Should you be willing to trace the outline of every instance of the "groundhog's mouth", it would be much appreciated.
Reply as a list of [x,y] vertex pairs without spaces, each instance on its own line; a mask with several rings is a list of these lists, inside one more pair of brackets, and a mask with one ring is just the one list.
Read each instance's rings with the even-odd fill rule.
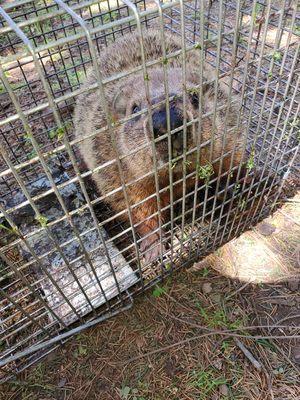
[[154,137],[156,143],[156,147],[161,159],[166,162],[171,159],[176,160],[183,156],[184,151],[184,147],[187,147],[191,137],[191,127],[186,125],[189,121],[191,115],[187,114],[187,120],[184,121],[182,102],[177,99],[170,103],[169,113],[167,113],[166,106],[163,105],[155,110],[152,115],[152,122]]
[[[175,164],[182,161],[184,153],[184,130],[179,130],[176,132],[172,132],[170,136],[166,134],[164,136],[161,140],[157,141],[155,146],[158,157],[161,160],[165,163],[169,162],[171,160]],[[186,128],[186,140],[187,146],[186,150],[187,152],[190,146],[191,136],[190,128]],[[170,139],[170,144],[168,143]]]

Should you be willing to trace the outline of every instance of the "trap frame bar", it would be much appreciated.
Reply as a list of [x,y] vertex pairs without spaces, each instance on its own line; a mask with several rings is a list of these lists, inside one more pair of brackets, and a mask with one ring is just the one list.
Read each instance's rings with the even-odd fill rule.
[[[5,55],[2,60],[0,95],[8,104],[0,112],[0,152],[1,218],[0,245],[4,266],[0,265],[0,340],[6,344],[0,358],[0,380],[32,363],[50,350],[47,346],[61,341],[60,328],[66,328],[66,337],[117,312],[132,302],[132,297],[152,286],[175,270],[212,251],[269,213],[278,201],[284,182],[299,162],[299,141],[295,140],[299,123],[299,31],[299,14],[296,3],[282,0],[278,9],[270,0],[232,3],[219,1],[207,5],[196,0],[163,2],[156,0],[151,8],[147,1],[116,1],[116,7],[111,7],[110,1],[65,2],[60,0],[34,2],[22,0],[0,7],[0,33],[3,37]],[[130,182],[125,182],[122,169],[122,160],[129,155],[118,155],[115,136],[116,124],[112,120],[106,102],[106,87],[111,83],[142,71],[146,74],[155,64],[164,70],[164,88],[167,119],[167,133],[160,138],[152,140],[151,146],[154,156],[153,169],[147,174]],[[98,90],[109,124],[90,135],[98,135],[108,128],[116,154],[109,164],[117,164],[122,183],[116,190],[124,193],[127,208],[118,214],[96,212],[109,195],[94,195],[88,186],[87,179],[110,165],[100,165],[93,171],[83,170],[78,163],[77,147],[80,140],[72,138],[71,110],[77,97],[84,90],[79,86],[89,64],[94,66],[98,81],[88,90]],[[188,52],[199,51],[200,84],[198,90],[202,98],[204,56],[215,70],[213,111],[205,114],[200,100],[197,119],[188,122],[184,111],[184,150],[180,158],[183,165],[183,177],[175,182],[173,178],[172,138],[178,130],[171,130],[170,115],[170,89],[168,83],[169,61],[176,57],[182,57],[182,86],[186,87],[185,61]],[[242,100],[239,110],[237,126],[242,123],[242,118],[247,115],[248,148],[243,149],[249,155],[249,145],[258,146],[255,162],[263,164],[259,183],[252,176],[249,187],[244,179],[240,193],[234,193],[237,183],[231,181],[231,172],[236,172],[239,183],[243,165],[233,168],[235,146],[228,154],[224,153],[227,135],[236,130],[228,128],[225,121],[221,156],[213,157],[216,130],[214,125],[212,139],[202,143],[201,132],[204,118],[211,118],[215,126],[217,113],[224,112],[226,122],[233,99],[231,94],[239,92]],[[134,28],[141,33],[142,64],[138,68],[103,79],[97,60],[102,48]],[[143,263],[139,247],[141,242],[131,215],[135,208],[150,199],[156,199],[160,253],[159,262],[153,265]],[[47,259],[58,251],[94,314],[83,316],[84,304],[79,311],[64,292],[68,284],[63,285],[47,270]],[[219,163],[219,173],[204,180],[197,170],[187,174],[187,157],[195,152],[198,158],[207,145],[210,149],[209,164]],[[158,27],[163,49],[163,58],[148,62],[144,53],[143,33],[154,25]],[[77,274],[75,268],[77,262],[86,260],[105,301],[98,309],[88,294],[90,284],[83,286],[81,280],[85,274]],[[131,184],[155,175],[155,193],[136,204],[130,204],[127,191]],[[161,168],[156,160],[155,147],[160,140],[168,140],[168,187],[160,188],[158,178]],[[119,254],[132,269],[132,276],[138,277],[135,285],[124,290],[116,275],[114,261]],[[40,223],[33,231],[27,231],[15,221],[16,215],[31,206]],[[64,212],[50,221],[45,221],[39,205],[53,195]],[[69,210],[61,193],[72,184],[76,186],[84,202]],[[55,307],[49,305],[41,288],[48,278],[63,298]],[[53,241],[53,248],[37,253],[30,241],[43,231]],[[80,322],[79,327],[71,330],[56,312],[65,302],[71,310],[65,315],[75,314]],[[167,54],[165,34],[168,30],[181,39],[181,50],[175,54]],[[64,221],[72,228],[73,236],[60,243],[52,231]],[[109,270],[99,277],[91,256],[100,248],[104,248],[104,257],[99,267],[109,263]],[[65,181],[57,182],[49,165],[54,158],[70,174]],[[224,106],[218,100],[218,82],[229,75],[229,95]],[[163,222],[160,198],[169,189],[172,202],[165,208],[170,210],[171,220]],[[199,133],[195,148],[187,150],[187,129],[197,123]],[[83,231],[77,229],[75,219],[86,211],[91,215],[92,225]],[[34,193],[28,190],[41,174],[47,177],[50,185]],[[148,114],[151,126],[152,114],[160,104],[151,105],[149,82],[144,80],[149,104],[140,115]],[[85,236],[95,230],[98,234],[101,244],[91,249],[86,248]],[[101,283],[112,274],[114,282],[109,290],[116,288],[115,298],[108,298]],[[72,259],[66,255],[68,245],[79,243],[80,254]],[[183,194],[178,200],[173,198],[173,185],[183,185]],[[23,243],[31,256],[27,259],[20,258],[19,246]],[[224,158],[230,155],[230,170],[221,174]],[[19,190],[24,196],[12,205],[9,198]],[[186,193],[186,180],[195,178],[194,190]],[[117,218],[128,212],[130,224],[124,225]],[[119,247],[114,257],[110,256],[108,246],[113,243]],[[62,136],[51,143],[49,136],[54,131]],[[268,35],[272,29],[276,30],[275,40],[270,41]],[[34,85],[41,86],[41,95],[37,98]],[[10,252],[19,253],[17,260],[10,260]],[[37,265],[44,276],[32,274]],[[24,144],[18,142],[24,131],[27,136]],[[15,83],[14,75],[21,76],[21,85]],[[183,104],[186,111],[186,93],[183,89]],[[254,75],[254,89],[247,78]],[[216,198],[221,194],[224,201],[219,205]],[[110,232],[110,237],[104,237],[102,228]],[[34,128],[40,118],[40,133]],[[247,214],[247,205],[256,212]],[[214,185],[215,193],[211,194],[209,185]],[[165,251],[163,245],[168,242],[171,247]],[[244,17],[250,18],[248,25],[242,21]],[[24,98],[25,89],[29,93],[27,102]],[[273,197],[273,190],[279,182],[279,187]],[[130,117],[117,122],[123,125]],[[270,199],[270,204],[264,201],[265,196]],[[204,199],[198,199],[204,190]],[[35,72],[30,77],[30,67]],[[23,317],[18,319],[18,310]],[[21,40],[28,48],[22,47]]]

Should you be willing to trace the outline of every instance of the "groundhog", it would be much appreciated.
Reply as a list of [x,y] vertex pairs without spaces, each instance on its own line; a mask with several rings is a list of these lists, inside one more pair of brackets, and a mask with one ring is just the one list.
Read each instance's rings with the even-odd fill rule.
[[[163,140],[155,142],[155,153],[158,171],[159,190],[170,186],[169,178],[166,97],[164,81],[163,54],[160,31],[148,30],[143,33],[144,50],[147,63],[156,60],[161,62],[147,68],[147,76],[140,70],[105,85],[105,93],[111,120],[115,134],[116,146],[119,154],[134,226],[141,238],[139,245],[146,261],[152,261],[160,254],[157,203],[154,169],[154,162],[151,143],[154,134],[155,139],[165,136]],[[234,167],[241,163],[245,138],[242,128],[231,129],[237,125],[238,107],[237,103],[231,103],[226,123],[228,134],[224,142],[226,107],[216,113],[213,122],[215,70],[204,62],[201,106],[204,114],[211,113],[202,119],[199,141],[202,146],[198,161],[196,150],[198,128],[199,88],[200,52],[197,48],[186,53],[186,87],[183,87],[182,53],[167,60],[170,107],[170,128],[175,131],[171,136],[172,159],[176,160],[172,166],[173,182],[182,179],[183,169],[183,125],[184,121],[183,90],[186,94],[186,123],[193,121],[186,129],[187,156],[185,163],[187,175],[210,162],[215,174],[218,174],[220,165],[218,159],[223,153],[222,172],[228,171],[232,150],[235,146]],[[81,141],[79,145],[81,155],[90,171],[105,163],[103,168],[92,175],[100,195],[107,195],[105,200],[116,214],[121,213],[119,218],[129,218],[117,163],[115,162],[116,156],[108,129],[102,129],[101,133]],[[100,52],[99,65],[104,79],[127,72],[142,66],[142,58],[139,33],[128,33]],[[81,139],[108,125],[98,90],[88,90],[97,80],[95,71],[91,69],[83,86],[86,90],[78,96],[75,109],[74,122],[76,137]],[[182,51],[181,40],[174,35],[165,34],[166,54]],[[229,89],[227,83],[220,79],[217,94],[217,106],[227,105]],[[165,190],[160,196],[161,208],[168,208],[162,214],[162,222],[167,222],[170,199],[170,190]],[[182,182],[173,186],[174,201],[182,196]],[[186,191],[194,188],[195,178],[186,180]],[[152,104],[152,130],[146,105]],[[150,99],[146,97],[145,78],[149,83]],[[123,124],[117,122],[127,117],[133,117]],[[213,135],[213,141],[203,146]]]

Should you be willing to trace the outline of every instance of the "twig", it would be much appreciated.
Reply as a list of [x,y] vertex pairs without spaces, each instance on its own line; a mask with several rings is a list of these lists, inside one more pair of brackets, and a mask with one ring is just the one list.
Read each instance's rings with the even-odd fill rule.
[[233,292],[228,294],[230,295],[226,296],[226,300],[228,300],[230,298],[234,296],[243,290],[248,286],[253,283],[254,283],[254,280],[249,280],[251,281],[247,282],[236,290]]
[[[255,336],[234,333],[230,330],[220,330],[212,329],[187,321],[181,319],[170,315],[169,316],[175,319],[193,326],[208,331],[200,335],[197,335],[187,339],[185,339],[167,346],[154,350],[138,356],[134,357],[122,362],[123,363],[130,363],[139,359],[169,350],[170,349],[190,342],[199,339],[209,336],[216,335],[222,335],[235,338],[242,338],[255,340],[260,339],[300,339],[300,335],[275,336],[265,335],[253,335]],[[260,328],[263,326],[253,327],[245,327],[242,329],[255,329]]]
[[228,331],[216,330],[210,330],[212,331],[203,334],[194,336],[180,341],[167,346],[162,347],[157,349],[135,357],[120,362],[124,364],[130,363],[139,359],[143,358],[162,352],[166,351],[174,347],[180,346],[180,345],[188,343],[192,341],[200,339],[204,337],[215,335],[224,335],[230,337],[236,337],[255,340],[260,339],[278,339],[278,340],[282,339],[286,340],[295,339],[300,339],[300,335],[275,336],[264,335],[258,335],[252,336],[232,333]]
[[[283,318],[278,321],[277,322],[278,326],[279,325],[288,320],[293,319],[300,318],[300,314],[295,314],[293,315],[287,316]],[[272,329],[276,329],[276,324],[272,327],[270,328]],[[291,327],[293,327],[292,325]]]
[[[226,329],[222,330],[218,330],[189,321],[179,318],[167,313],[164,313],[170,317],[178,321],[189,325],[193,327],[201,329],[210,333],[221,334],[225,335],[227,334],[234,337],[247,338],[256,338],[253,336],[234,333],[238,331],[254,330],[266,328],[271,329],[275,328],[280,329],[289,329],[291,328],[300,330],[300,326],[282,325],[275,324],[273,325],[256,325],[244,326],[237,328]],[[255,337],[259,339],[264,338],[272,339],[270,338],[277,338],[277,337],[281,338],[285,337],[286,338],[297,338],[297,336],[300,338],[300,335],[296,335],[292,336],[276,336],[269,335],[267,338],[266,336],[262,337],[257,336]]]
[[185,344],[195,340],[200,339],[204,337],[210,336],[215,334],[216,333],[209,332],[204,334],[195,336],[187,339],[182,340],[178,342],[172,344],[146,353],[129,359],[125,361],[121,362],[122,363],[130,363],[139,359],[162,352],[163,352],[170,349],[174,347],[180,346],[181,344]]
[[248,350],[240,340],[236,338],[234,338],[234,340],[236,344],[244,354],[248,360],[252,363],[255,368],[260,371],[262,368],[262,366],[260,362],[256,360],[249,350]]

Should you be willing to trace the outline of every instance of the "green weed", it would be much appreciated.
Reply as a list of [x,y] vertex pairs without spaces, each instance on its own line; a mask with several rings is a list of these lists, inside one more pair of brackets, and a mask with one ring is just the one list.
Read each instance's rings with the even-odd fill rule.
[[252,149],[248,160],[246,164],[246,167],[248,171],[249,172],[254,169],[255,164],[254,159],[255,155],[255,151],[256,150]]
[[74,356],[77,357],[82,357],[87,355],[88,351],[88,350],[87,346],[83,346],[82,344],[79,344],[78,348],[74,351]]
[[36,219],[39,222],[42,227],[46,227],[48,222],[48,219],[45,217],[41,215],[40,216],[36,216],[35,220]]
[[231,330],[235,330],[240,329],[244,326],[245,322],[242,318],[237,319],[233,321],[229,321],[227,313],[224,307],[222,307],[213,311],[205,309],[198,300],[196,303],[196,307],[199,311],[200,315],[204,321],[207,326],[214,329],[217,328],[225,328]]
[[228,353],[229,349],[230,351],[231,345],[229,342],[229,341],[225,340],[222,342],[221,349],[223,353]]
[[166,263],[165,266],[165,268],[168,272],[171,268],[171,263]]
[[282,57],[282,55],[279,51],[275,51],[273,54],[273,56],[272,56],[274,60],[278,62],[281,61]]
[[241,187],[241,184],[237,183],[234,185],[234,189],[233,192],[234,194],[238,193]]
[[36,157],[37,155],[37,153],[34,148],[32,151],[27,154],[27,158],[30,160]]
[[71,87],[80,85],[83,82],[85,75],[84,71],[73,69],[66,71],[68,80],[68,84],[69,83]]
[[124,400],[147,400],[143,397],[138,395],[138,389],[129,387],[130,386],[125,386],[121,388],[123,389],[119,389],[119,394],[121,399]]
[[217,372],[212,368],[207,368],[209,369],[197,371],[193,371],[192,376],[192,386],[197,388],[201,390],[201,393],[199,399],[204,400],[210,398],[214,390],[218,388],[221,384],[227,384],[227,379],[223,376],[216,376]]
[[177,161],[172,160],[171,163],[171,169],[174,169],[176,167],[177,163]]
[[153,291],[152,290],[152,295],[155,297],[159,297],[166,293],[166,287],[161,287],[163,286],[156,285]]
[[[297,119],[293,119],[287,123],[288,128],[293,129],[291,130],[295,129],[295,137],[298,143],[299,141],[300,143],[300,118],[295,118]],[[290,136],[290,132],[286,132],[283,138],[283,140],[288,140],[289,136]]]
[[241,198],[238,203],[238,207],[241,211],[245,210],[246,206],[246,200],[245,198]]
[[106,24],[107,24],[118,19],[118,12],[116,11],[112,11],[109,13],[105,14],[102,18],[103,23]]
[[199,165],[197,165],[197,172],[199,179],[204,180],[204,181],[207,186],[209,182],[211,177],[214,173],[213,167],[210,163],[203,166]]
[[184,163],[184,165],[188,167],[189,166],[193,163],[192,162],[187,160],[185,160]]
[[274,352],[276,351],[276,349],[272,343],[267,339],[258,339],[257,338],[256,343],[264,347],[269,349]]
[[62,140],[66,133],[66,130],[70,128],[72,124],[71,122],[67,122],[61,127],[56,128],[51,130],[48,135],[51,140],[57,139],[58,141]]
[[207,267],[204,267],[201,271],[202,271],[202,275],[203,277],[207,277],[209,275],[210,271],[211,270]]
[[256,3],[254,13],[254,20],[256,24],[258,23],[257,19],[259,14],[261,13],[264,7],[260,3]]

